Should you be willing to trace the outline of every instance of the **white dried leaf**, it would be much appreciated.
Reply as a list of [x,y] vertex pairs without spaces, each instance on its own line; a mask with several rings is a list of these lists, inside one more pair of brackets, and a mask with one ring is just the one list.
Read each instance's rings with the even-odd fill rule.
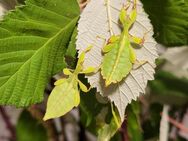
[[163,70],[167,71],[171,73],[177,77],[180,78],[187,78],[188,80],[188,70],[183,69],[177,65],[173,65],[172,63],[168,62],[167,62],[163,65],[162,70]]
[[[125,108],[130,103],[132,99],[136,100],[140,93],[145,93],[145,89],[148,80],[154,80],[153,73],[154,75],[155,60],[158,56],[156,46],[156,42],[152,37],[153,33],[152,29],[153,29],[147,14],[144,12],[142,4],[138,0],[137,7],[137,11],[138,15],[135,23],[129,33],[135,36],[143,37],[146,32],[148,32],[146,36],[144,46],[139,49],[135,49],[138,60],[146,60],[149,62],[137,69],[131,71],[129,75],[120,83],[110,86],[106,88],[104,85],[104,81],[101,76],[100,72],[93,75],[87,76],[88,80],[92,87],[96,87],[98,92],[100,92],[101,95],[106,96],[113,102],[114,102],[118,109],[121,117],[122,121],[124,120]],[[122,7],[126,2],[126,0],[109,0],[111,6],[107,7],[106,0],[91,0],[84,10],[79,21],[78,28],[78,33],[77,40],[76,44],[79,51],[79,54],[83,51],[90,45],[94,46],[93,47],[90,52],[86,53],[86,58],[84,63],[84,67],[93,66],[98,67],[101,63],[103,57],[101,53],[101,49],[103,48],[105,41],[104,39],[108,40],[111,35],[109,27],[109,21],[112,25],[112,30],[116,35],[121,33],[121,29],[118,24],[119,18],[119,13]],[[110,15],[111,19],[110,20],[107,11],[109,7],[110,11]]]
[[0,2],[0,18],[1,20],[6,10]]
[[162,55],[162,58],[164,58],[170,62],[171,64],[175,65],[178,69],[182,68],[184,70],[188,70],[188,64],[187,60],[188,54],[188,46],[181,46],[183,47],[178,47],[168,48],[166,52]]
[[163,66],[162,69],[163,70],[173,73],[176,77],[183,78],[183,77],[188,78],[188,64],[187,60],[188,52],[188,46],[175,47],[169,48],[165,47],[164,45],[158,44],[157,43],[158,52],[161,56],[160,57],[161,59],[165,59],[167,60]]

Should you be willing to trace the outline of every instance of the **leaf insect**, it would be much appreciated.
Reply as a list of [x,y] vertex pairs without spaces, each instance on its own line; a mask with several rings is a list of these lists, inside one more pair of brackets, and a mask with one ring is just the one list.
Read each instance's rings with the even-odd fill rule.
[[47,109],[44,117],[43,120],[47,120],[52,118],[56,118],[64,115],[68,112],[74,107],[76,107],[79,105],[80,101],[80,95],[78,85],[83,92],[87,92],[91,89],[89,87],[89,89],[78,79],[78,75],[81,74],[87,74],[91,73],[95,71],[95,68],[93,67],[89,67],[86,69],[83,68],[83,64],[85,57],[86,52],[88,52],[91,48],[93,46],[90,46],[84,51],[80,54],[77,64],[76,68],[74,71],[67,68],[66,68],[63,70],[64,74],[68,76],[68,78],[64,78],[60,79],[55,82],[55,87],[52,91],[49,97],[47,104]]
[[120,23],[122,24],[123,30],[121,34],[119,35],[112,35],[109,39],[107,44],[103,47],[102,51],[104,55],[101,66],[101,74],[103,77],[106,86],[110,85],[111,83],[115,83],[119,82],[129,74],[133,67],[133,64],[139,64],[139,66],[140,66],[146,63],[146,61],[140,61],[140,62],[136,59],[136,55],[131,43],[134,43],[139,45],[142,46],[144,42],[144,37],[142,38],[136,37],[129,34],[129,31],[133,25],[136,20],[137,14],[136,5],[136,0],[134,0],[132,9],[131,10],[129,15],[127,11],[129,9],[130,5],[130,1],[121,9],[119,17]]

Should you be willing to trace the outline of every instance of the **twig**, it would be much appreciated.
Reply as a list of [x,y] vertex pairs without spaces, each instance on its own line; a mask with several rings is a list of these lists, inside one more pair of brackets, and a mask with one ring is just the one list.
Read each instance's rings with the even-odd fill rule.
[[[167,118],[170,123],[174,125],[174,126],[178,128],[183,132],[188,133],[188,128],[183,125],[182,123],[178,122],[174,119],[168,116]],[[162,114],[162,113],[161,112],[161,114]]]
[[123,122],[121,128],[119,130],[121,134],[122,138],[122,141],[129,141],[128,133],[127,126],[127,120],[123,120],[125,121]]
[[86,140],[85,128],[83,126],[81,122],[79,122],[80,131],[79,134],[79,140],[82,141]]
[[53,120],[49,120],[45,122],[42,120],[44,115],[40,109],[35,105],[34,105],[32,106],[28,109],[28,110],[34,118],[40,121],[46,129],[47,131],[48,137],[50,141],[59,141],[58,131],[57,133],[57,131],[54,123]]
[[62,140],[60,141],[67,141],[65,134],[65,122],[64,117],[60,117],[61,127],[62,131],[61,132],[62,136]]
[[1,114],[4,121],[6,125],[6,127],[9,131],[11,135],[11,139],[14,141],[16,141],[16,133],[15,128],[12,124],[9,117],[6,112],[4,108],[1,106],[0,107],[0,114]]
[[169,122],[178,128],[183,132],[188,133],[188,128],[186,127],[182,124],[178,122],[174,119],[170,117],[168,117]]
[[0,141],[3,140],[12,140],[12,138],[5,136],[0,136]]

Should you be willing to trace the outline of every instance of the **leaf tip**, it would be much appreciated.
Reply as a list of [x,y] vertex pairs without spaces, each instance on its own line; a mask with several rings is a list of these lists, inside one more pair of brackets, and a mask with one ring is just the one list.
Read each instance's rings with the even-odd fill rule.
[[43,121],[46,121],[50,119],[47,115],[46,113],[43,118]]

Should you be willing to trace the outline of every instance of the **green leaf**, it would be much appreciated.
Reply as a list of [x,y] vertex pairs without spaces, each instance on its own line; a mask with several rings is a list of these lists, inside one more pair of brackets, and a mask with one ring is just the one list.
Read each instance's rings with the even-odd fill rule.
[[157,41],[167,46],[175,46],[188,44],[188,0],[142,0],[146,12],[148,13],[152,23],[154,27],[155,35]]
[[98,141],[109,141],[115,134],[117,132],[119,127],[117,126],[113,118],[112,119],[109,124],[105,124],[99,131]]
[[[107,141],[111,139],[117,131],[119,127],[117,125],[112,114],[110,104],[105,101],[103,97],[98,94],[97,94],[95,89],[93,89],[89,92],[90,93],[85,95],[83,94],[79,95],[81,96],[80,111],[81,109],[81,121],[82,123],[88,130],[98,136],[98,141]],[[100,99],[101,102],[97,101]],[[116,113],[117,115],[117,110]]]
[[[105,107],[108,104],[103,104],[97,101],[95,93],[97,92],[93,89],[87,94],[80,93],[82,94],[80,94],[81,98],[80,104],[81,112],[81,120],[82,122],[86,127],[92,125],[90,126],[94,126],[96,125],[95,118],[96,117],[99,112],[100,114],[101,109]],[[94,128],[90,128],[94,133]]]
[[153,81],[149,82],[149,87],[150,85],[152,95],[151,96],[151,101],[155,102],[159,102],[165,104],[179,105],[183,105],[183,104],[187,103],[188,99],[188,87],[185,86],[188,86],[188,79],[184,78],[178,78],[172,74],[168,72],[164,71],[158,71],[155,76],[156,79]]
[[20,116],[20,117],[16,126],[16,129],[17,141],[46,141],[48,140],[47,133],[45,129],[37,120],[33,118],[29,112],[25,111],[23,111],[21,115]]
[[69,43],[68,48],[65,55],[66,59],[65,57],[68,66],[71,68],[75,68],[76,61],[77,59],[76,54],[77,56],[76,46],[75,41],[76,43],[77,31],[78,33],[77,28],[77,26],[76,26],[72,35],[71,39]]
[[13,105],[18,107],[23,106],[27,106],[31,104],[37,103],[42,101],[44,89],[50,77],[58,72],[64,68],[66,64],[64,60],[64,55],[73,31],[75,27],[78,18],[79,12],[79,8],[78,4],[76,0],[31,0],[27,0],[26,5],[18,7],[13,11],[8,13],[0,24],[0,104]]
[[78,31],[77,30],[77,26],[76,26],[72,35],[71,40],[69,43],[68,48],[66,54],[67,56],[75,58],[73,57],[75,57],[77,52],[76,49],[76,44],[75,44]]
[[[98,133],[98,141],[109,141],[115,134],[121,126],[121,122],[120,122],[121,120],[119,114],[117,110],[113,111],[115,110],[112,110],[112,115],[114,115],[110,117],[110,123],[105,123],[107,122],[103,123],[103,124],[99,130]],[[101,112],[102,116],[104,112],[103,113],[101,109]],[[104,117],[105,119],[105,116]]]
[[138,102],[132,102],[130,106],[129,104],[128,111],[128,121],[127,128],[129,137],[131,141],[142,141],[143,139],[142,132],[141,128],[139,115],[140,113],[140,108]]
[[156,104],[151,104],[148,110],[149,110],[147,114],[144,114],[149,117],[142,121],[142,126],[144,133],[143,131],[144,141],[157,141],[159,137],[159,133],[160,123],[161,117],[160,113],[162,112],[163,106],[163,105],[156,103],[158,104],[154,103]]

